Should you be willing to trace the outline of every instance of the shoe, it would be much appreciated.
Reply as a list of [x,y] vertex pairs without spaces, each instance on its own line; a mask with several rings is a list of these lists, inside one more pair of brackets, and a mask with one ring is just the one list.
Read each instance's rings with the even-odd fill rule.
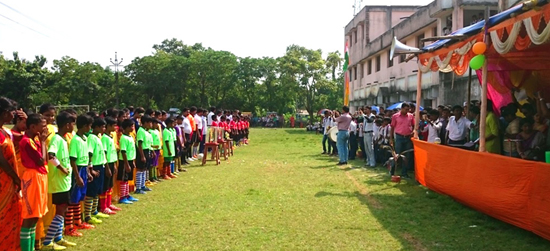
[[107,209],[104,209],[103,213],[109,215],[115,215],[116,213],[116,212],[109,208],[105,208]]
[[73,229],[66,229],[64,233],[65,236],[78,237],[82,237],[83,235],[83,234],[77,231],[76,228],[71,228]]
[[168,176],[172,179],[176,178],[178,177],[172,174],[171,174]]
[[188,162],[192,162],[195,161],[191,158],[188,158],[187,160]]
[[134,203],[126,198],[123,198],[119,200],[119,204],[132,204]]
[[62,246],[52,242],[50,244],[42,246],[42,248],[38,250],[63,250],[68,249],[64,246]]
[[110,205],[109,208],[110,209],[114,211],[121,211],[122,209],[117,207],[114,205]]
[[133,193],[136,194],[148,194],[146,192],[140,189],[138,189]]
[[153,190],[152,189],[148,187],[145,187],[140,190],[144,191],[148,192]]
[[347,164],[344,162],[340,162],[336,165],[341,166]]
[[323,152],[320,154],[327,154],[327,152]]
[[138,199],[137,199],[129,195],[127,198],[128,200],[132,202],[136,202],[140,200]]
[[94,217],[90,217],[87,221],[87,223],[96,225],[97,224],[101,224],[102,222],[102,220],[98,220],[100,219]]
[[168,175],[164,175],[163,178],[163,179],[167,180],[171,180],[171,179]]
[[145,186],[152,186],[156,185],[156,184],[150,181],[146,181]]
[[193,155],[192,159],[193,158],[197,160],[198,158],[198,156],[197,155]]
[[182,168],[181,172],[187,172],[187,169]]
[[56,242],[57,245],[60,245],[66,247],[72,247],[77,246],[77,244],[66,240],[65,239],[61,239],[61,240]]
[[109,216],[110,215],[106,214],[100,212],[98,212],[92,216],[98,219],[102,219],[109,218]]
[[78,229],[85,229],[83,230],[89,229],[93,229],[96,227],[93,225],[89,224],[86,222],[81,222],[83,223],[79,225],[75,225],[75,228]]

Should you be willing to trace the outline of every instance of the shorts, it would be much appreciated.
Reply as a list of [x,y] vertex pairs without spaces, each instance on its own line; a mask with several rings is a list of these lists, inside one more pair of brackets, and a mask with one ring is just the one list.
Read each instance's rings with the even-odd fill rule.
[[99,172],[99,173],[98,177],[93,177],[92,181],[88,183],[86,195],[89,197],[95,197],[102,193],[103,191],[103,186],[105,178],[105,166],[103,165],[96,165],[98,166],[93,166],[93,170]]
[[200,132],[198,131],[194,132],[193,132],[191,136],[191,143],[196,143],[200,142]]
[[[87,172],[87,167],[85,166],[78,166],[77,169],[78,169],[78,173],[73,172],[72,176],[72,180],[70,192],[70,203],[75,204],[76,204],[84,200],[86,196],[87,186],[88,181]],[[82,178],[83,182],[83,187],[78,187],[76,180],[77,175]]]
[[130,172],[126,172],[124,166],[124,162],[123,160],[119,160],[118,170],[117,175],[117,180],[120,181],[128,181],[133,180],[133,170],[135,169],[135,165],[133,159],[132,161],[128,161],[129,163],[130,168]]
[[167,162],[169,163],[173,161],[174,159],[174,157],[166,157],[165,155],[164,159],[164,163],[168,163]]
[[[112,175],[111,177],[107,177],[107,175],[106,174],[104,180],[103,184],[103,188],[102,193],[104,193],[110,190],[114,185],[113,176],[115,176],[115,164],[114,162],[112,163],[107,163],[105,167],[105,168],[110,170]],[[106,169],[105,171],[107,171]]]
[[141,161],[141,157],[136,158],[136,166],[138,170],[145,170],[150,169],[151,165],[151,150],[147,149],[143,149],[143,152],[145,156],[145,162],[143,162]]
[[70,202],[70,191],[65,191],[67,192],[53,193],[52,196],[52,204],[56,205],[60,205],[69,204]]
[[35,169],[26,169],[21,179],[22,187],[23,202],[22,211],[22,218],[25,219],[36,218],[40,218],[44,216],[48,211],[47,205],[48,199],[47,174],[43,174],[39,172]]
[[159,156],[160,158],[160,150],[154,150],[155,156],[152,158],[151,165],[154,167],[158,166]]

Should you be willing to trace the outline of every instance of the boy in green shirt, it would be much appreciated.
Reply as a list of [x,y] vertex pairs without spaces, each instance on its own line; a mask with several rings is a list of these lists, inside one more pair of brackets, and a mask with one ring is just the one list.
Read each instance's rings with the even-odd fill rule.
[[106,159],[105,150],[99,137],[105,132],[105,127],[106,123],[104,119],[96,116],[92,125],[92,132],[88,137],[87,144],[91,155],[92,173],[94,177],[92,181],[88,183],[85,204],[85,221],[91,224],[99,224],[103,222],[100,218],[108,218],[109,216],[98,211],[99,195],[103,189],[103,184],[105,177],[105,169]]
[[112,198],[113,177],[117,172],[115,163],[117,162],[117,151],[116,147],[115,142],[112,136],[113,132],[116,132],[116,128],[117,122],[114,118],[107,117],[105,118],[106,124],[106,128],[105,133],[101,136],[101,141],[104,148],[106,157],[105,176],[102,192],[99,197],[100,198],[99,203],[100,211],[106,214],[110,215],[114,214],[121,209],[111,204]]
[[94,228],[94,226],[82,221],[81,217],[82,213],[80,203],[85,199],[87,188],[87,183],[93,180],[92,173],[92,166],[90,160],[90,155],[91,153],[88,148],[87,141],[86,132],[90,131],[93,121],[91,117],[87,115],[81,115],[76,118],[77,131],[76,135],[71,140],[69,147],[69,153],[70,161],[73,173],[71,183],[70,202],[66,216],[66,235],[75,236],[81,236],[83,235],[75,230],[78,229],[89,229]]
[[157,170],[158,162],[160,154],[161,144],[160,133],[158,129],[159,122],[157,119],[153,119],[152,126],[152,128],[148,130],[151,134],[153,140],[152,147],[154,154],[151,165],[152,166],[150,176],[149,178],[151,182],[156,182],[161,181],[158,179]]
[[69,153],[67,141],[62,137],[67,133],[73,131],[76,118],[67,112],[61,112],[56,118],[58,129],[57,133],[51,137],[48,148],[48,192],[52,194],[52,204],[54,204],[56,209],[55,212],[56,214],[49,227],[43,243],[44,248],[59,250],[59,245],[66,247],[76,246],[76,244],[63,239],[63,226],[65,218],[65,213],[69,204],[70,200],[71,176],[72,170],[70,162]]
[[173,175],[171,173],[171,164],[174,158],[175,154],[175,146],[173,136],[173,134],[171,130],[174,126],[174,122],[173,119],[169,118],[165,121],[166,127],[163,131],[162,137],[164,141],[163,147],[164,165],[163,163],[164,170],[164,174],[163,179],[169,179],[177,177]]
[[137,169],[136,176],[136,189],[135,194],[146,194],[146,191],[152,191],[151,189],[145,186],[146,181],[148,176],[148,172],[151,167],[151,160],[154,153],[152,150],[152,136],[148,131],[152,126],[152,118],[148,115],[144,115],[141,119],[142,126],[138,129],[136,137],[137,141],[137,145],[138,157],[136,160],[136,165]]
[[129,195],[129,186],[128,181],[133,179],[133,170],[135,167],[136,151],[136,147],[135,142],[133,138],[130,134],[134,131],[135,126],[134,122],[130,119],[125,119],[121,124],[122,129],[123,133],[120,138],[119,144],[120,148],[118,171],[117,175],[117,179],[120,183],[120,190],[119,194],[120,198],[119,203],[124,204],[131,204],[139,200]]

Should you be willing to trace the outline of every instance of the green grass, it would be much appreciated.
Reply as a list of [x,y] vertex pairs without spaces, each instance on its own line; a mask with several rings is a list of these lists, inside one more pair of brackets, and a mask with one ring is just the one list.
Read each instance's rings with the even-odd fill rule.
[[[233,157],[216,167],[212,161],[205,168],[195,164],[178,179],[163,182],[153,188],[153,192],[138,197],[140,201],[133,205],[123,206],[124,210],[93,230],[84,230],[85,236],[74,240],[79,246],[70,250],[431,250],[550,250],[550,242],[530,233],[467,208],[447,197],[436,194],[418,185],[405,182],[399,184],[391,183],[383,168],[368,170],[357,168],[337,168],[335,158],[320,155],[321,136],[301,130],[273,129],[253,129],[251,133],[251,145],[237,149]],[[353,162],[355,167],[363,166],[361,161]]]

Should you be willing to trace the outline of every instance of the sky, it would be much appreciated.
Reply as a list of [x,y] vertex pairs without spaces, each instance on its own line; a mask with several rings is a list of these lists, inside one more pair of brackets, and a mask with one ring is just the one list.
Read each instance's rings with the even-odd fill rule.
[[[33,59],[35,55],[45,55],[50,66],[54,59],[69,56],[81,62],[92,61],[107,67],[117,51],[119,59],[124,58],[123,65],[130,63],[132,59],[153,54],[153,44],[159,44],[166,39],[176,38],[189,45],[200,43],[213,49],[229,51],[239,57],[278,57],[284,55],[287,46],[294,44],[311,49],[321,49],[324,54],[337,50],[343,53],[344,41],[344,28],[353,18],[353,0],[167,0],[144,1],[140,0],[104,0],[86,1],[64,0],[0,0],[0,49],[4,56],[11,59],[14,51],[18,51],[20,58]],[[381,1],[363,0],[362,6],[369,5],[391,4],[396,5],[426,5],[432,0],[391,0]]]

